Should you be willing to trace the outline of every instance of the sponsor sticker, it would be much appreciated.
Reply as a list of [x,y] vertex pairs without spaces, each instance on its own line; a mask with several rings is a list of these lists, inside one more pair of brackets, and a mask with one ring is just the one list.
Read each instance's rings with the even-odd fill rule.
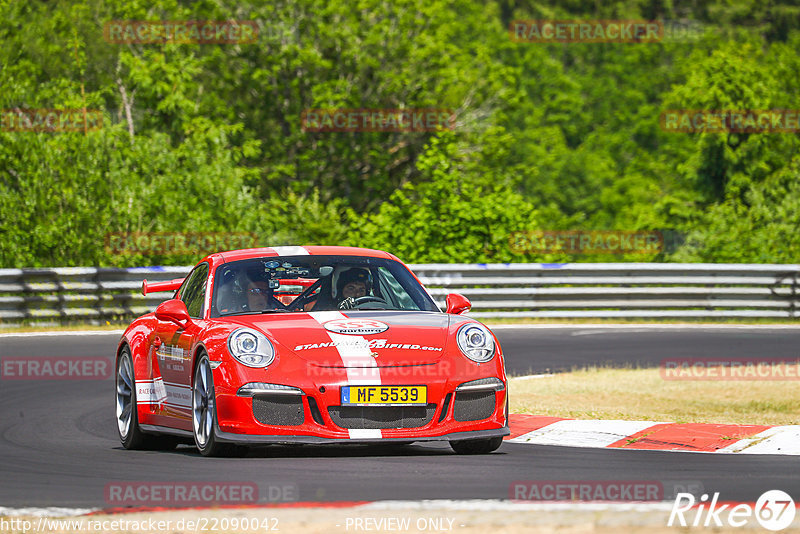
[[382,338],[366,340],[366,339],[355,338],[349,339],[308,344],[296,345],[293,351],[298,351],[325,348],[331,348],[353,347],[358,348],[381,349],[415,350],[441,352],[444,348],[440,347],[409,343],[389,343],[389,340]]
[[381,333],[389,329],[389,325],[379,321],[374,320],[354,319],[339,319],[325,322],[322,326],[328,331],[340,334],[353,335],[368,335]]

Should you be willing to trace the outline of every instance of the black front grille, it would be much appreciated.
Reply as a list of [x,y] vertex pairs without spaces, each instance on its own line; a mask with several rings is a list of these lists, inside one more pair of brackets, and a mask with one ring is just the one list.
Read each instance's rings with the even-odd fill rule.
[[320,425],[324,425],[324,422],[316,400],[311,396],[306,396],[309,406],[309,410],[313,419],[316,423]]
[[424,426],[430,423],[436,410],[436,404],[431,403],[424,406],[412,406],[394,407],[378,406],[372,407],[350,406],[333,406],[328,408],[329,414],[334,424],[342,428],[351,429],[383,429],[416,428]]
[[289,426],[297,426],[303,424],[304,420],[304,412],[301,396],[289,396],[265,395],[253,397],[253,412],[254,416],[260,423],[268,425]]
[[454,419],[459,422],[483,420],[489,418],[494,411],[496,400],[494,391],[480,391],[478,392],[457,392],[455,397],[454,408]]
[[442,409],[439,418],[439,422],[441,422],[447,417],[453,393],[452,392],[447,394],[444,400]]

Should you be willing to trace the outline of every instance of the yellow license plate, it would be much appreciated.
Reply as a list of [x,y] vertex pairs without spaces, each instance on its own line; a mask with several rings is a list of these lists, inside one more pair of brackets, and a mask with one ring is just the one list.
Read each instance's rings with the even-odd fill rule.
[[427,405],[427,391],[426,386],[342,386],[341,391],[341,404],[347,406],[404,406]]

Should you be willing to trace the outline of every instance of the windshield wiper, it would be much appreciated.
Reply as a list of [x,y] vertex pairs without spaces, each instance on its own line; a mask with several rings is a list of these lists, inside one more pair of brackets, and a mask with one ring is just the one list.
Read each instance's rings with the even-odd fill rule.
[[224,316],[245,315],[263,314],[272,313],[290,313],[294,310],[282,309],[269,309],[265,310],[242,311],[220,314],[223,318]]

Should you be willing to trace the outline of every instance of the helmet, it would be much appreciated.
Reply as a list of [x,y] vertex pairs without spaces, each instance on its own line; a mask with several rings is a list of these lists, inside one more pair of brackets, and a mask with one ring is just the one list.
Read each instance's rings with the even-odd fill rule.
[[340,274],[337,284],[337,295],[341,297],[343,289],[348,283],[355,282],[364,282],[368,294],[371,291],[372,279],[370,272],[366,269],[360,268],[351,268]]

